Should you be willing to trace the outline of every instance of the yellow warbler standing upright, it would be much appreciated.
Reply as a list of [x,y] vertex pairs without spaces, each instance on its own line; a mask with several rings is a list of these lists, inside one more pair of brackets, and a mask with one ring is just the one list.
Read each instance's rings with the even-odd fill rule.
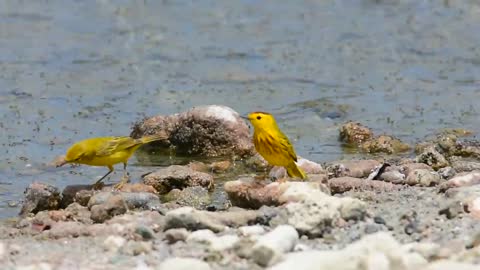
[[128,160],[137,149],[144,144],[154,141],[167,139],[166,135],[150,135],[137,139],[129,137],[102,137],[86,139],[73,144],[67,151],[66,155],[63,162],[56,166],[59,167],[67,163],[84,164],[94,166],[108,166],[109,172],[102,177],[94,184],[94,188],[98,189],[101,185],[102,180],[114,171],[113,165],[120,163],[124,163],[124,175],[120,183],[114,186],[119,190],[128,180],[126,168]]
[[272,114],[264,112],[253,112],[248,115],[248,119],[252,124],[254,128],[253,142],[258,153],[270,164],[276,166],[282,166],[286,168],[288,176],[302,179],[306,179],[306,174],[296,165],[297,157],[293,147],[289,140],[282,132],[279,128]]

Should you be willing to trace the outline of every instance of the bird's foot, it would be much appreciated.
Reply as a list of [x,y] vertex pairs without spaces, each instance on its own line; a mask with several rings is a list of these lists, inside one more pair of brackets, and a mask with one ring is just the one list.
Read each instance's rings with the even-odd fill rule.
[[114,186],[114,190],[121,190],[123,186],[129,182],[130,180],[129,174],[127,173],[128,174],[124,174],[123,177],[122,177],[120,182],[115,185]]
[[100,181],[95,183],[91,186],[92,188],[92,190],[100,190],[104,187],[104,183]]
[[288,177],[282,177],[284,178],[280,178],[276,180],[276,182],[281,183],[285,183],[289,181]]

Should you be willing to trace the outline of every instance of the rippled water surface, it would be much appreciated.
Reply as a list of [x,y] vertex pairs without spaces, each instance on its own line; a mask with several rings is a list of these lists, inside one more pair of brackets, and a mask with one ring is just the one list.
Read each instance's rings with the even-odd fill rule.
[[[357,120],[373,128],[375,132],[392,134],[412,144],[445,128],[462,127],[478,132],[478,102],[480,95],[480,5],[478,1],[399,0],[223,1],[119,1],[100,0],[96,1],[0,1],[0,8],[0,190],[0,218],[17,215],[25,187],[35,180],[47,182],[60,187],[74,183],[89,183],[106,172],[106,168],[46,168],[45,164],[64,152],[72,142],[91,136],[128,135],[133,122],[150,115],[175,113],[201,104],[224,104],[242,113],[254,110],[274,112],[283,129],[293,141],[299,155],[318,161],[327,161],[350,156],[343,152],[337,139],[339,125],[349,120]],[[137,178],[146,170],[132,158],[131,172]]]

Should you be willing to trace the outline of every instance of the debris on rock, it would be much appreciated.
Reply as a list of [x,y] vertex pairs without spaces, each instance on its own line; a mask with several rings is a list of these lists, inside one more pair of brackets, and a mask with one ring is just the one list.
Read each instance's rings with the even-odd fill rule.
[[136,123],[131,134],[132,137],[138,138],[148,134],[154,134],[162,132],[167,133],[169,144],[163,147],[168,147],[173,146],[177,153],[193,156],[197,155],[213,157],[227,155],[248,156],[254,154],[254,147],[251,140],[249,128],[244,120],[240,118],[239,114],[229,107],[218,105],[210,105],[196,107],[188,111],[181,113],[168,116],[156,116],[148,118]]
[[200,186],[211,190],[214,186],[214,181],[213,177],[209,174],[201,172],[196,171],[187,166],[172,165],[168,167],[158,170],[145,176],[143,179],[144,184],[152,186],[157,190],[159,194],[165,194],[174,189],[182,189],[186,187]]

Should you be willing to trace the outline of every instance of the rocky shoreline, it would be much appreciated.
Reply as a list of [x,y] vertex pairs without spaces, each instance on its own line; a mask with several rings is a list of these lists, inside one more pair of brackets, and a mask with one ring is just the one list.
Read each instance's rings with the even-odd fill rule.
[[[477,226],[480,214],[480,142],[460,138],[462,131],[449,131],[412,147],[389,135],[375,136],[368,128],[350,121],[340,128],[340,139],[348,145],[368,154],[375,153],[386,157],[375,159],[333,161],[322,165],[302,158],[298,163],[310,177],[308,182],[275,182],[286,174],[283,168],[271,168],[254,152],[247,126],[231,108],[213,105],[195,108],[187,112],[170,116],[158,116],[143,120],[134,126],[132,137],[161,132],[169,134],[169,145],[154,145],[149,146],[173,148],[188,155],[223,157],[228,153],[228,158],[210,163],[194,162],[186,166],[173,165],[144,175],[140,183],[127,184],[120,190],[112,190],[111,185],[95,191],[89,186],[69,186],[61,191],[55,186],[39,182],[32,183],[27,189],[19,218],[13,223],[0,226],[0,269],[193,269],[477,269],[480,262],[480,232]],[[216,182],[217,175],[227,171],[236,171],[239,166],[245,170],[225,182]],[[211,204],[210,194],[220,188],[228,196],[224,203]],[[413,159],[399,154],[415,150]],[[257,179],[263,171],[269,171],[267,179]]]

